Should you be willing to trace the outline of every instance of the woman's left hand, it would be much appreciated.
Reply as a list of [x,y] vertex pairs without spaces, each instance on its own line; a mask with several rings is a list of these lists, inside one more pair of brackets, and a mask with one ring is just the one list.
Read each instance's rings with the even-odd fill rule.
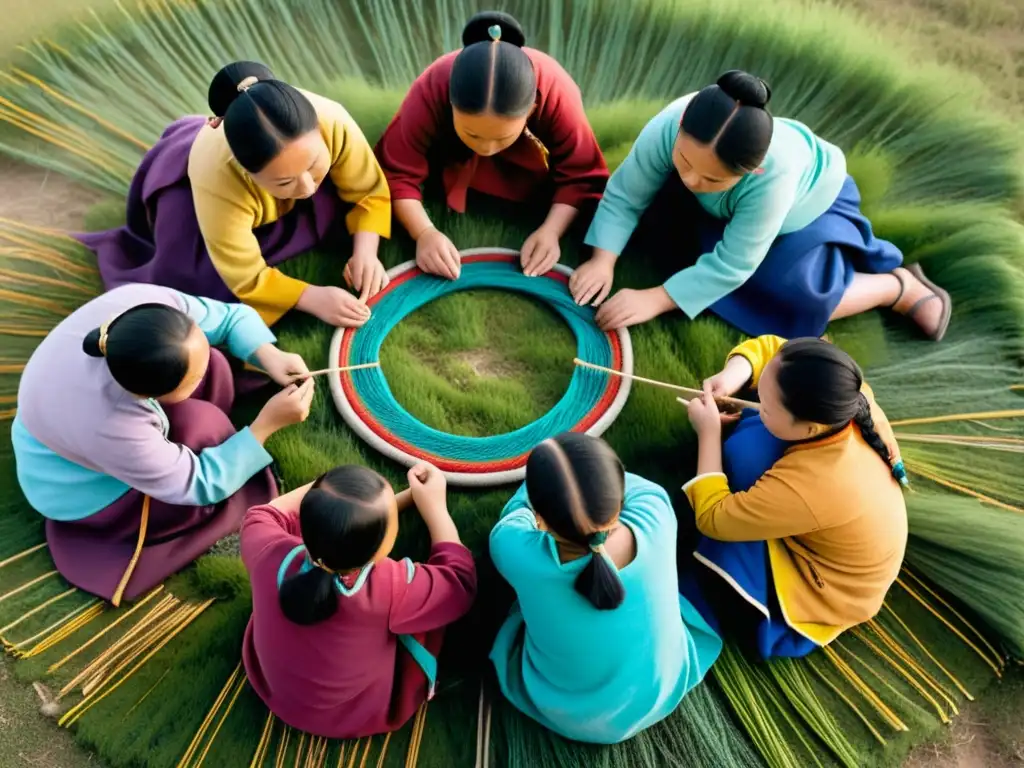
[[260,365],[273,380],[283,387],[307,377],[309,373],[309,369],[300,355],[293,353],[284,352],[272,344],[263,345],[256,350],[255,356]]
[[364,302],[378,293],[389,284],[389,279],[386,271],[376,254],[354,253],[346,264],[343,275],[345,281],[347,285],[359,292],[359,300]]
[[602,330],[609,331],[644,323],[674,308],[675,304],[663,287],[658,287],[644,290],[622,289],[600,307],[595,316],[595,321]]
[[558,262],[560,258],[560,245],[557,233],[548,228],[542,226],[528,237],[521,248],[521,263],[524,274],[530,277],[543,275],[550,271]]
[[693,396],[687,403],[688,416],[692,426],[700,439],[720,439],[722,424],[735,421],[739,418],[740,414],[736,413],[721,413],[715,398],[709,381],[704,382],[703,393]]

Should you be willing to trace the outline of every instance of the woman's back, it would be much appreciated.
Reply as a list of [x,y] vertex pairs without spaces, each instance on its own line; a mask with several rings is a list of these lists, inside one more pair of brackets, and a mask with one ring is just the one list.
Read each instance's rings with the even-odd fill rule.
[[426,565],[385,558],[342,580],[335,613],[323,621],[309,625],[295,624],[283,615],[279,595],[281,581],[301,571],[306,560],[297,511],[265,506],[250,510],[243,525],[241,537],[242,556],[250,575],[253,597],[253,616],[246,631],[242,657],[250,683],[270,709],[287,724],[313,734],[336,738],[351,738],[389,731],[401,726],[427,696],[427,682],[411,657],[399,651],[400,635],[422,635],[450,623],[468,610],[475,588],[475,572],[471,553],[458,543],[436,544]]
[[509,503],[491,535],[490,548],[495,565],[517,592],[518,604],[498,636],[491,657],[496,666],[503,691],[521,709],[541,723],[572,739],[609,744],[626,739],[671,713],[688,690],[698,683],[722,647],[719,639],[678,594],[675,554],[677,525],[668,496],[662,488],[635,475],[626,475],[626,494],[620,520],[636,539],[636,557],[618,571],[626,597],[616,609],[599,610],[573,588],[577,575],[586,567],[590,556],[562,563],[553,536],[538,528],[523,487]]

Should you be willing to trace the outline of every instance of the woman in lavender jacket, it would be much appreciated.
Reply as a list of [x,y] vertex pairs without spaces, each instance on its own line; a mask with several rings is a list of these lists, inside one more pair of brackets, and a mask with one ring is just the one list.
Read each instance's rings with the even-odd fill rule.
[[[251,307],[198,298],[159,286],[128,284],[91,300],[60,323],[35,350],[21,378],[12,436],[19,484],[29,504],[46,518],[47,539],[56,567],[70,583],[116,604],[142,594],[202,554],[220,538],[239,529],[245,511],[278,495],[264,441],[276,431],[306,418],[313,393],[312,379],[294,383],[309,371],[299,356],[278,351],[275,337]],[[228,417],[235,393],[231,367],[216,345],[225,345],[234,356],[257,364],[285,389],[271,399],[250,426],[237,432]]]

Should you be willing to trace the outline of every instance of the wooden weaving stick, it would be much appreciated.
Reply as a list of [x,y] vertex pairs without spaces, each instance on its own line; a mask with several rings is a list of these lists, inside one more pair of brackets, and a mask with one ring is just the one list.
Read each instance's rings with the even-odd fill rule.
[[[659,381],[618,371],[574,358],[574,364],[580,367],[592,369],[635,381],[673,390],[692,396],[703,394],[703,390]],[[760,404],[755,402],[731,397],[723,396],[715,399],[718,403],[733,405],[739,407],[760,410]]]
[[329,373],[338,373],[380,367],[380,361],[348,366],[327,368],[311,372],[303,378],[308,378]]

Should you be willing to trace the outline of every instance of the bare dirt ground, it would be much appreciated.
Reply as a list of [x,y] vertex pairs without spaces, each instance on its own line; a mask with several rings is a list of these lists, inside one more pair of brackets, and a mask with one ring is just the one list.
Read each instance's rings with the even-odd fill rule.
[[70,182],[55,174],[0,157],[0,217],[40,226],[70,230],[80,229],[86,211],[102,197],[101,193]]

